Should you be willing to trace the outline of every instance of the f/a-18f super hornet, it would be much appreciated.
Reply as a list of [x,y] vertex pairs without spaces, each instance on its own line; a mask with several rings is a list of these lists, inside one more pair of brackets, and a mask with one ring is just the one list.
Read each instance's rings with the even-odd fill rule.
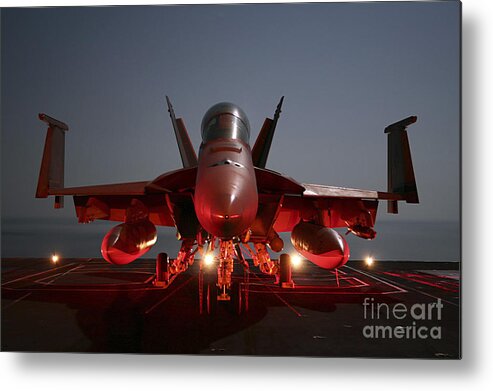
[[67,125],[43,113],[39,117],[48,127],[36,195],[39,199],[55,195],[55,208],[63,207],[63,196],[73,196],[79,223],[88,223],[97,219],[123,222],[108,232],[102,241],[101,250],[104,260],[117,265],[127,264],[144,255],[157,241],[156,225],[175,227],[182,246],[176,257],[170,260],[164,252],[158,255],[156,285],[166,286],[193,263],[197,252],[201,254],[199,278],[201,311],[212,313],[218,300],[236,301],[240,312],[243,290],[232,276],[235,263],[248,270],[247,256],[264,273],[282,277],[286,254],[281,255],[280,260],[271,259],[268,248],[275,253],[283,252],[284,243],[278,233],[291,231],[291,241],[296,250],[307,259],[322,268],[336,269],[344,265],[349,257],[349,247],[345,239],[334,228],[347,228],[348,232],[365,239],[376,238],[374,227],[379,200],[388,200],[388,213],[397,213],[397,202],[419,203],[406,128],[418,118],[411,116],[384,128],[388,138],[388,192],[301,183],[265,167],[283,102],[282,97],[272,118],[266,118],[254,145],[250,147],[250,123],[242,109],[231,103],[219,103],[211,107],[203,118],[201,128],[202,141],[197,158],[182,118],[176,118],[170,100],[166,97],[172,125],[176,136],[183,167],[148,181],[68,188],[64,187],[64,139]]

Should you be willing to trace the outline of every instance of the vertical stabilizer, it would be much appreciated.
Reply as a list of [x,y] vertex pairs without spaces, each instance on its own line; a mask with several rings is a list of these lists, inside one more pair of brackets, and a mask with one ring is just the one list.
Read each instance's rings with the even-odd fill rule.
[[278,120],[280,115],[284,97],[284,95],[277,106],[273,119],[266,118],[252,150],[252,155],[253,165],[260,168],[265,168],[267,160],[270,150],[274,134]]
[[[411,116],[386,127],[384,132],[388,134],[388,192],[403,195],[407,203],[419,203],[419,201],[412,160],[406,127],[416,122],[417,116]],[[388,204],[388,213],[397,213],[397,201],[390,200]]]
[[[44,149],[36,193],[36,198],[46,198],[50,194],[50,190],[57,189],[62,189],[64,186],[64,166],[65,144],[65,132],[69,129],[66,124],[51,117],[45,114],[39,113],[39,119],[48,125]],[[59,207],[63,206],[63,200],[60,196],[55,201],[55,207]]]
[[197,158],[196,154],[186,129],[184,122],[181,118],[176,119],[174,111],[171,103],[168,96],[166,96],[167,106],[168,104],[168,109],[171,119],[172,124],[175,134],[182,162],[184,168],[196,166],[198,165]]

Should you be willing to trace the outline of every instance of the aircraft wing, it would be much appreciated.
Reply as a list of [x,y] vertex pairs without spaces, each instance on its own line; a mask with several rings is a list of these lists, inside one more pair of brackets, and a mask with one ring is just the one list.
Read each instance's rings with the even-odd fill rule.
[[391,202],[404,201],[409,202],[407,193],[387,192],[313,184],[300,183],[280,173],[271,170],[255,167],[259,197],[259,208],[256,221],[253,227],[254,236],[263,237],[267,236],[272,228],[277,232],[290,232],[300,220],[311,221],[331,228],[344,227],[363,227],[372,228],[375,222],[377,209],[379,200],[385,200]]
[[259,209],[256,224],[253,228],[254,236],[266,236],[272,228],[277,232],[289,232],[302,220],[311,221],[324,226],[332,228],[362,225],[370,228],[374,226],[380,192],[372,190],[366,190],[309,184],[298,184],[299,188],[291,187],[292,191],[274,194],[263,192],[259,189]]
[[182,238],[195,237],[197,233],[199,225],[194,211],[192,193],[196,174],[196,167],[188,167],[166,173],[151,181],[144,181],[76,187],[64,187],[64,178],[65,134],[69,129],[67,125],[45,114],[40,114],[39,118],[48,125],[46,138],[36,193],[36,198],[46,198],[50,196],[55,196],[55,208],[63,207],[64,196],[73,196],[77,216],[80,223],[88,223],[96,219],[116,221],[126,221],[143,216],[148,216],[149,220],[156,225],[167,226],[175,226]]
[[291,231],[300,220],[311,221],[329,227],[347,227],[359,236],[372,238],[378,203],[379,200],[387,200],[389,213],[398,213],[398,201],[404,201],[408,203],[419,203],[418,193],[415,178],[407,132],[407,128],[418,120],[416,116],[411,116],[387,126],[384,130],[388,140],[387,162],[388,170],[388,192],[299,183],[292,179],[265,169],[265,165],[276,123],[279,116],[282,98],[275,115],[275,121],[267,119],[254,147],[252,154],[256,166],[257,182],[259,189],[259,210],[253,231],[255,236],[264,237],[271,234],[272,229],[278,232]]
[[301,184],[305,189],[302,195],[309,197],[315,197],[350,198],[359,198],[378,199],[378,191],[357,189],[340,187],[322,185],[314,184]]
[[373,190],[360,189],[341,187],[313,184],[303,184],[302,185],[305,189],[302,196],[311,197],[326,197],[331,198],[354,199],[369,199],[393,201],[407,201],[408,197],[404,194],[400,193],[392,193]]
[[57,189],[48,189],[48,195],[62,196],[66,195],[79,196],[94,196],[111,195],[115,196],[120,195],[142,195],[146,194],[146,186],[150,181],[143,181],[139,182],[134,182],[113,184],[97,185],[77,187],[72,187]]
[[360,231],[369,231],[374,227],[379,200],[406,200],[402,194],[381,192],[374,190],[359,189],[302,183],[304,190],[302,194],[284,194],[274,227],[277,232],[290,232],[300,220],[308,220],[332,228],[353,228]]
[[416,122],[417,116],[410,116],[386,127],[383,132],[388,135],[388,150],[387,154],[388,168],[388,192],[309,184],[298,183],[278,173],[269,173],[280,177],[275,180],[269,178],[268,183],[284,183],[290,186],[285,186],[286,190],[276,194],[259,186],[259,211],[254,228],[253,236],[264,237],[272,234],[272,230],[279,232],[290,232],[301,220],[310,221],[330,228],[345,227],[358,236],[368,239],[373,239],[376,234],[373,228],[375,223],[378,204],[379,200],[387,200],[389,213],[398,213],[398,201],[404,201],[408,203],[419,203],[418,195],[407,133],[407,127]]
[[156,225],[175,226],[171,213],[167,204],[157,199],[156,194],[148,194],[146,188],[150,181],[99,185],[53,189],[48,189],[48,195],[55,195],[55,208],[59,208],[63,206],[63,196],[73,196],[75,206],[76,214],[80,223],[88,223],[97,219],[115,221],[125,221],[127,209],[131,206],[133,200],[137,199],[145,207],[151,221]]
[[148,214],[149,220],[156,225],[165,226],[175,226],[181,228],[181,236],[195,236],[196,228],[193,223],[194,218],[192,193],[188,189],[191,172],[196,170],[181,169],[163,175],[153,181],[146,181],[112,184],[52,189],[48,189],[48,195],[55,195],[55,207],[62,207],[61,197],[66,196],[73,196],[77,216],[80,223],[88,223],[97,219],[115,221],[125,221],[127,217],[127,212],[135,201],[144,208],[144,213]]

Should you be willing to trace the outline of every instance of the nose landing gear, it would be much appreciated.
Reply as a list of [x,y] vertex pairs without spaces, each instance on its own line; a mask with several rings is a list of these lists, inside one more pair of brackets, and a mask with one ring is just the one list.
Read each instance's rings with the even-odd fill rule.
[[[226,302],[231,311],[237,314],[245,313],[248,309],[248,283],[244,283],[248,281],[248,263],[244,258],[238,245],[234,245],[232,240],[228,241],[220,241],[219,254],[211,264],[206,264],[204,259],[200,262],[199,283],[199,306],[201,314],[213,315],[217,309],[218,302]],[[237,280],[237,277],[233,277],[234,263],[234,257],[243,267],[243,282]]]

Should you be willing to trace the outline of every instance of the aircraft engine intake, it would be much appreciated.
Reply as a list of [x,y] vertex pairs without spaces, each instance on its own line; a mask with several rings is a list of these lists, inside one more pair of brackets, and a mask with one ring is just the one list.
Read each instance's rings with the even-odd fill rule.
[[145,219],[136,222],[120,224],[110,230],[103,239],[101,247],[101,252],[104,259],[110,263],[117,265],[122,265],[130,263],[142,256],[151,249],[157,240],[157,231],[155,226],[149,220]]
[[295,226],[291,234],[291,241],[296,250],[303,256],[318,266],[327,269],[334,269],[342,266],[349,260],[349,247],[343,237],[333,229],[310,222],[304,222],[302,221]]

